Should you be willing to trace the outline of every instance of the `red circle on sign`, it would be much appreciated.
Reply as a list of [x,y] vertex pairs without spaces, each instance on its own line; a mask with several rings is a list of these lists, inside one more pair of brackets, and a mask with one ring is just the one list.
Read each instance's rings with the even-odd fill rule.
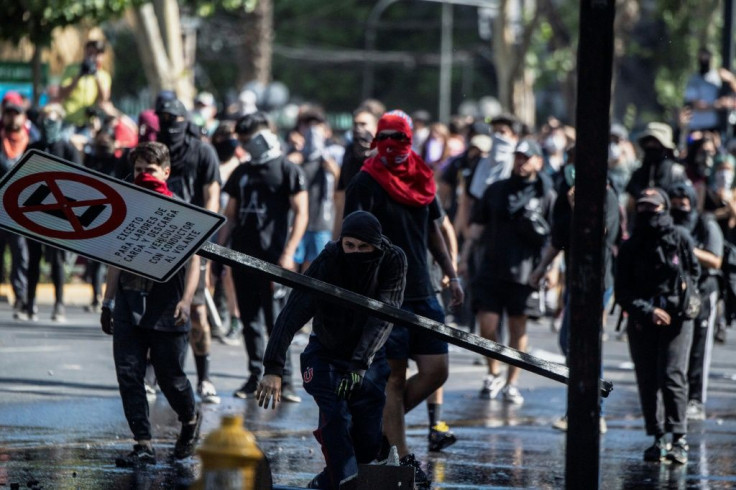
[[[8,215],[17,223],[31,231],[47,237],[61,239],[88,239],[98,237],[111,232],[121,225],[126,217],[127,207],[124,200],[120,194],[107,184],[97,179],[81,174],[66,172],[48,172],[25,176],[15,181],[7,188],[3,200],[4,207]],[[97,205],[111,205],[111,215],[105,222],[92,228],[85,228],[74,212],[74,208]],[[45,183],[55,198],[56,203],[33,205],[21,207],[19,200],[21,192],[38,183]],[[57,181],[70,181],[80,183],[92,188],[102,194],[103,198],[80,201],[73,201],[66,197],[59,186]],[[43,226],[31,220],[27,215],[32,212],[62,211],[73,230],[60,230]]]

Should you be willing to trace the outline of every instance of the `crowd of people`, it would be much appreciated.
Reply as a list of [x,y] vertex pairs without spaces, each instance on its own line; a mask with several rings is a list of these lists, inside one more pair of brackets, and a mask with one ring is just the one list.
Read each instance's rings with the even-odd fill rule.
[[[58,99],[37,110],[14,91],[2,98],[0,177],[10,170],[28,148],[35,148],[225,215],[227,223],[213,240],[232,249],[431,318],[475,331],[485,338],[527,350],[527,320],[550,316],[563,353],[567,356],[569,329],[566,265],[570,260],[570,235],[575,199],[575,129],[550,116],[537,132],[510,112],[487,118],[453,117],[449,124],[434,122],[426,111],[387,110],[378,100],[363,100],[353,112],[353,128],[344,134],[333,131],[319,103],[301,105],[294,127],[280,128],[251,102],[222,116],[211,93],[198,94],[190,111],[172,92],[164,91],[134,120],[116,110],[109,100],[110,76],[100,66],[105,44],[89,41],[84,62],[62,84]],[[118,460],[121,467],[155,462],[145,396],[155,394],[155,379],[183,423],[176,457],[190,456],[200,421],[192,388],[182,370],[188,342],[193,352],[197,374],[196,393],[205,404],[221,400],[209,375],[211,339],[245,346],[248,374],[234,397],[257,399],[262,406],[299,401],[289,347],[294,334],[309,323],[312,333],[300,365],[302,384],[320,407],[319,429],[315,433],[327,460],[326,470],[311,481],[310,488],[334,488],[357,472],[357,464],[383,458],[396,446],[401,464],[413,467],[419,484],[430,482],[406,441],[405,413],[427,402],[429,451],[439,451],[458,441],[442,418],[442,387],[451,368],[446,343],[410,328],[325,306],[302,291],[291,291],[251,273],[197,260],[163,287],[90,261],[85,264],[94,299],[87,309],[102,315],[103,330],[113,336],[116,368],[126,415],[137,443],[132,453]],[[618,304],[635,367],[646,431],[655,441],[644,453],[644,460],[687,463],[687,420],[705,419],[710,358],[715,341],[722,342],[735,310],[736,288],[730,286],[736,225],[736,139],[731,139],[726,116],[733,108],[734,76],[711,68],[709,52],[701,50],[699,71],[690,81],[678,123],[651,122],[632,140],[622,124],[611,125],[606,198],[604,294],[600,301],[604,323],[613,305]],[[64,321],[64,285],[69,259],[64,251],[0,230],[0,246],[11,251],[9,276],[15,298],[14,317],[21,322],[39,319],[35,296],[42,258],[48,262],[56,293],[52,320]],[[517,405],[525,403],[518,369],[488,358],[485,378],[478,380],[479,397]],[[417,372],[407,379],[409,361],[416,363]],[[564,416],[554,427],[567,430]],[[156,376],[145,375],[148,363]],[[208,312],[208,299],[218,307]]]

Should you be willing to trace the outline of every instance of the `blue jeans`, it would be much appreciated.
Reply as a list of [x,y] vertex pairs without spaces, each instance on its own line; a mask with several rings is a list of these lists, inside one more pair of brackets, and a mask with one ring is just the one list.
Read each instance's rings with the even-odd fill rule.
[[348,369],[348,361],[327,358],[317,340],[313,337],[301,357],[301,367],[305,391],[313,397],[319,408],[319,423],[314,435],[321,446],[326,463],[326,467],[318,477],[319,488],[338,489],[341,481],[357,473],[359,464],[368,463],[375,459],[380,447],[382,432],[382,416],[385,403],[385,388],[390,370],[383,351],[377,353],[370,367],[366,372],[359,390],[353,394],[350,400],[338,400],[336,390],[342,376]]

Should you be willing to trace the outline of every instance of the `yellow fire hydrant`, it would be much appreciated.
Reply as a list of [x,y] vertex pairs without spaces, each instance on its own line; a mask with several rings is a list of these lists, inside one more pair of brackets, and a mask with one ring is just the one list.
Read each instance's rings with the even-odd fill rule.
[[263,460],[264,456],[258,447],[254,436],[243,427],[243,418],[239,415],[224,415],[221,420],[221,427],[211,432],[196,451],[202,459],[202,478],[192,486],[192,490],[254,490],[256,486],[258,464]]

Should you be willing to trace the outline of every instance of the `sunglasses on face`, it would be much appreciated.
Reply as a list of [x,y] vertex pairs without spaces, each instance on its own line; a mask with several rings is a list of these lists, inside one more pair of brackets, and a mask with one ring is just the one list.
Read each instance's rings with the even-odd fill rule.
[[385,133],[381,134],[377,134],[376,139],[379,141],[383,141],[387,139],[391,139],[395,141],[405,141],[408,139],[407,136],[402,133]]

